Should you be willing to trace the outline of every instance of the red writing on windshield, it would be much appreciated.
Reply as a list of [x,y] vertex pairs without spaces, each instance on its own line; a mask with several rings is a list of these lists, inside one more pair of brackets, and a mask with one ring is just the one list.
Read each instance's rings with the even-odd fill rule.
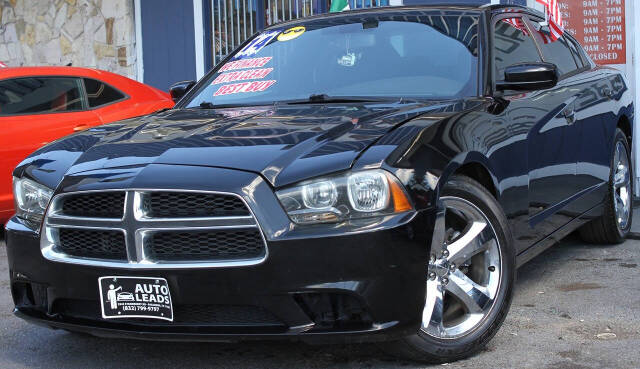
[[212,84],[218,84],[231,82],[236,81],[256,79],[262,79],[266,77],[274,68],[263,68],[261,69],[254,69],[238,71],[221,74],[214,80]]
[[273,80],[268,80],[262,81],[247,82],[225,85],[221,86],[214,94],[214,96],[220,96],[241,93],[260,92],[264,91],[273,85],[277,81]]

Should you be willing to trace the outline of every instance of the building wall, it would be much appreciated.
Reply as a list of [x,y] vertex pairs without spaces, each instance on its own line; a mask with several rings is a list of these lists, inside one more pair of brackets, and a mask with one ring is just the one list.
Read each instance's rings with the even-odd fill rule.
[[186,80],[197,80],[196,63],[194,14],[193,1],[159,0],[141,0],[140,9],[140,14],[143,61],[144,66],[143,75],[143,82],[165,91],[175,82]]
[[75,66],[90,67],[112,71],[135,79],[135,35],[133,11],[133,0],[0,0],[0,60],[10,66],[59,65],[66,65],[70,63]]

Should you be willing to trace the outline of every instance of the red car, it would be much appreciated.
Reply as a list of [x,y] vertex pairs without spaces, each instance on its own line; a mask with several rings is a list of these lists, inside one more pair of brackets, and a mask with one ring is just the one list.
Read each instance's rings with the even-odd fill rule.
[[0,68],[0,222],[4,222],[12,215],[14,206],[12,192],[12,170],[31,153],[42,146],[63,136],[95,126],[128,118],[145,115],[166,108],[172,108],[174,103],[167,93],[119,75],[101,70],[71,67],[21,67],[21,68]]

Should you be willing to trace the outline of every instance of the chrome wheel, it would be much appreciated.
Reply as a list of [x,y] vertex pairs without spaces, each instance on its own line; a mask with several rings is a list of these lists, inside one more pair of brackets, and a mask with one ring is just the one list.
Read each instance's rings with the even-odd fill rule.
[[631,209],[631,180],[628,155],[627,150],[623,142],[618,141],[616,145],[614,161],[614,179],[613,183],[614,199],[614,203],[617,223],[620,229],[623,230],[627,228]]
[[484,213],[472,203],[459,197],[442,197],[443,208],[437,215],[428,270],[426,289],[426,300],[422,320],[422,331],[433,337],[441,339],[454,339],[470,333],[485,320],[494,306],[501,282],[501,268],[500,243],[493,227]]

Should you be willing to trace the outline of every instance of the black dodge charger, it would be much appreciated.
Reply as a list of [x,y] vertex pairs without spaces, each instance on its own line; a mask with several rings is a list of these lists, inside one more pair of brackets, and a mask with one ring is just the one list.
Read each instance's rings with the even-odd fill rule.
[[90,129],[47,145],[22,162],[14,173],[16,214],[5,227],[15,315],[40,325],[101,336],[159,340],[227,341],[286,338],[313,341],[382,341],[383,348],[404,357],[435,362],[452,361],[476,353],[495,335],[509,310],[517,267],[576,229],[589,243],[622,243],[631,226],[632,190],[631,140],[634,115],[631,92],[625,77],[613,69],[596,66],[572,36],[553,37],[541,14],[527,8],[492,6],[478,7],[449,5],[374,9],[317,16],[274,25],[245,42],[198,83],[184,82],[174,85],[171,95],[180,100],[175,109]]

